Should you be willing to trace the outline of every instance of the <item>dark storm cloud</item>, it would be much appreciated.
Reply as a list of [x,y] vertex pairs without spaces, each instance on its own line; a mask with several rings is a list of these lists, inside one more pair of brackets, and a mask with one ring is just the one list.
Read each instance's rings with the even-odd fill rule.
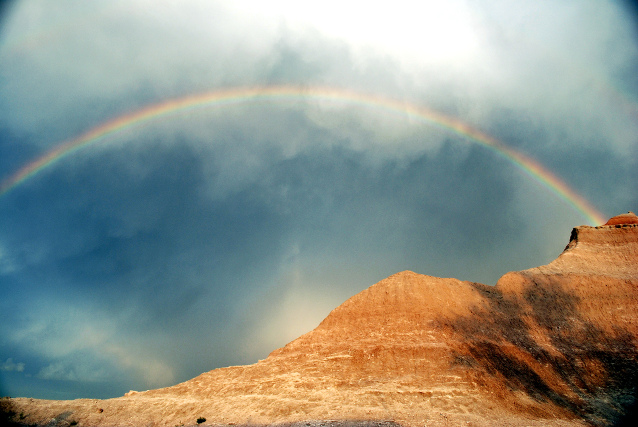
[[[7,317],[0,327],[0,393],[45,397],[105,397],[186,380],[214,367],[253,362],[318,324],[329,311],[355,293],[400,270],[493,283],[505,272],[548,263],[565,246],[570,228],[586,221],[580,213],[497,154],[459,135],[406,116],[346,102],[280,98],[175,114],[111,135],[60,160],[0,198],[0,306]],[[458,8],[457,21],[440,28],[430,15],[448,20],[451,8],[425,2],[409,16],[371,6],[369,20],[357,18],[359,32],[325,18],[336,3],[323,4],[316,17],[291,3],[287,9],[226,2],[78,2],[54,9],[46,3],[23,1],[5,12],[0,42],[0,178],[4,178],[53,147],[114,118],[164,100],[228,87],[279,84],[334,86],[379,95],[433,108],[473,125],[545,165],[609,216],[638,207],[635,193],[638,95],[634,77],[638,64],[636,29],[618,2],[529,2],[513,7],[506,2],[450,2]],[[430,7],[428,25],[413,24]],[[340,8],[343,18],[353,8],[348,4]],[[453,29],[463,37],[452,40]]]

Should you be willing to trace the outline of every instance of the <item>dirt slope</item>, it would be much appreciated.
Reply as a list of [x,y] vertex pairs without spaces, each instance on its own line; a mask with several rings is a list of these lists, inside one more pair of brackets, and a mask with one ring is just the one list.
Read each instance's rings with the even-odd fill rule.
[[107,400],[48,401],[28,399],[4,399],[0,402],[7,410],[27,415],[21,422],[68,426],[73,422],[88,426],[194,425],[199,416],[208,420],[202,425],[238,423],[266,424],[324,420],[387,420],[410,426],[464,425],[563,426],[620,424],[630,414],[637,395],[638,373],[638,222],[628,213],[600,227],[575,227],[566,250],[549,265],[504,275],[494,287],[451,279],[437,278],[405,271],[386,278],[338,306],[316,329],[295,340],[254,365],[216,369],[178,385]]

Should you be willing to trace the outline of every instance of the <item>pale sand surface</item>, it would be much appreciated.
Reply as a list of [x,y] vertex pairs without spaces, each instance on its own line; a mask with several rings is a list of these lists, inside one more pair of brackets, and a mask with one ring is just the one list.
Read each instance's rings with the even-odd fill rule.
[[[520,427],[527,426],[534,427],[539,426],[572,427],[589,425],[580,420],[550,419],[535,419],[497,410],[487,414],[479,414],[451,412],[434,412],[426,414],[416,410],[409,419],[395,420],[348,420],[347,415],[342,418],[335,417],[330,419],[312,419],[294,422],[279,422],[223,423],[206,421],[198,424],[197,419],[207,413],[206,402],[181,402],[171,399],[156,400],[152,402],[137,402],[131,405],[127,402],[121,402],[125,407],[108,400],[78,400],[64,403],[57,401],[41,402],[41,409],[47,408],[34,414],[29,414],[14,425],[18,426],[37,425],[51,427],[64,427],[76,425],[89,426],[140,426],[194,426],[299,427],[363,427],[434,426],[505,426]],[[93,417],[85,415],[87,409],[97,414],[99,409],[103,409],[102,415],[111,412],[120,412],[121,416],[111,418],[106,424],[100,416]],[[144,417],[131,414],[138,405],[145,406]],[[153,422],[148,421],[149,417],[154,418]],[[332,409],[333,414],[340,411]],[[15,409],[20,409],[19,403]]]

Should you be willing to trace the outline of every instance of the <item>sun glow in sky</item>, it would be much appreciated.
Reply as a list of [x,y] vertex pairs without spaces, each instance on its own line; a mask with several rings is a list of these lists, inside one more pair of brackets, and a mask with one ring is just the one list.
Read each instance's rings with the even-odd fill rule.
[[345,1],[331,0],[320,2],[305,2],[282,0],[267,2],[240,0],[232,4],[238,13],[249,12],[257,20],[264,19],[282,26],[290,26],[292,31],[296,29],[317,31],[335,39],[347,41],[362,49],[372,49],[382,51],[386,54],[398,55],[404,60],[413,60],[434,63],[445,61],[466,61],[476,54],[479,47],[479,35],[469,11],[462,2],[455,0],[446,2],[434,1],[422,1],[418,2],[403,0],[388,2]]
[[347,2],[184,0],[68,0],[62,8],[55,2],[20,0],[0,5],[0,333],[0,395],[48,398],[103,398],[184,381],[213,368],[255,362],[315,326],[337,305],[378,281],[402,270],[494,284],[502,274],[548,263],[565,247],[572,227],[631,210],[638,211],[638,25],[630,2],[606,0],[512,2],[508,0]]

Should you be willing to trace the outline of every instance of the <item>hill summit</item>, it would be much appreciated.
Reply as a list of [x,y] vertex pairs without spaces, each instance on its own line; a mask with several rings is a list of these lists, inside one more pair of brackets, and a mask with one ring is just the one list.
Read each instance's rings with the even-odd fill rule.
[[26,414],[25,422],[43,424],[76,422],[81,426],[194,425],[198,417],[206,418],[205,424],[249,424],[308,423],[314,420],[366,424],[395,422],[407,426],[470,425],[547,426],[620,425],[634,413],[638,381],[638,218],[631,213],[615,217],[599,227],[582,226],[575,228],[563,253],[550,264],[504,275],[495,286],[423,275],[407,271],[390,276],[344,302],[327,316],[317,328],[284,346],[254,365],[217,369],[175,386],[143,392],[131,392],[120,398],[103,400],[49,401],[26,399],[2,399],[5,410]]

